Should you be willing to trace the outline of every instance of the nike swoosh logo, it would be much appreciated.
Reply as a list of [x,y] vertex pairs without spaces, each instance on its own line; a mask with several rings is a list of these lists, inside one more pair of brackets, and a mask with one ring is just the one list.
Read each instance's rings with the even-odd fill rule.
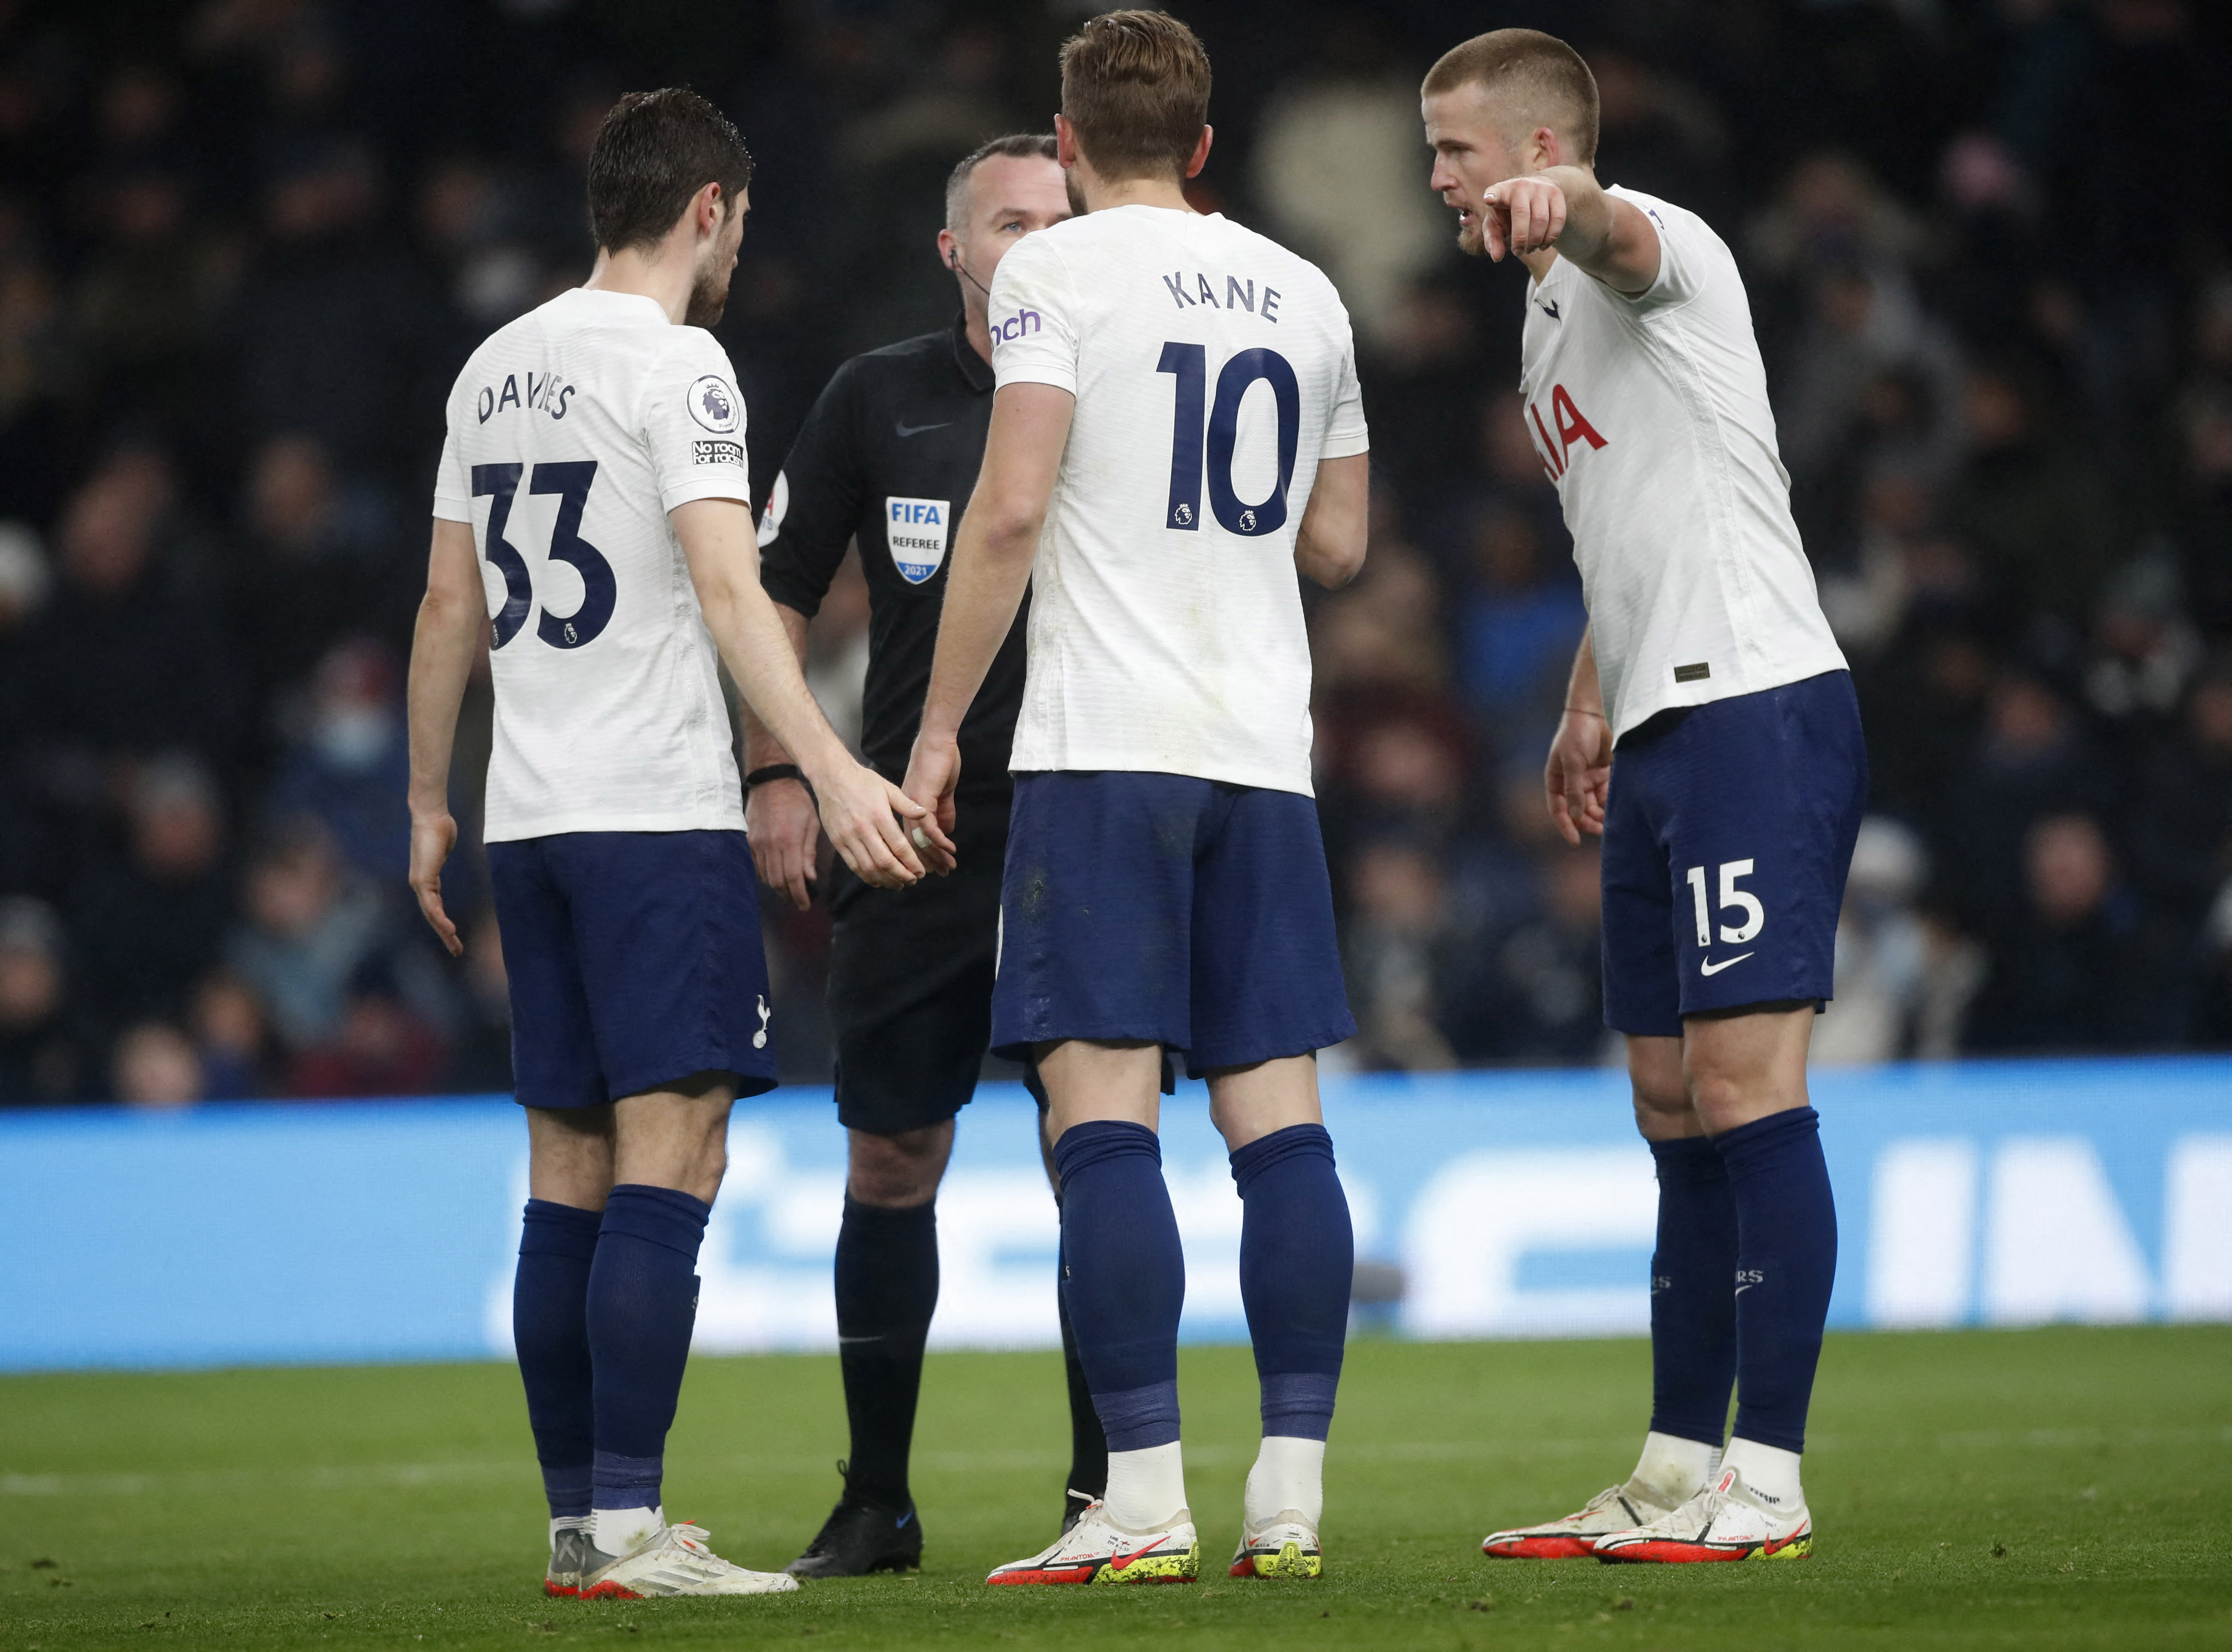
[[1556,303],[1544,301],[1539,307],[1554,320],[1560,319],[1560,309]]
[[1746,1291],[1754,1287],[1752,1284],[1746,1284],[1736,1287],[1733,1294],[1741,1295]]
[[953,421],[948,421],[915,426],[910,426],[902,421],[898,423],[896,426],[898,435],[903,439],[929,431],[949,427]]
[[1158,1538],[1156,1542],[1129,1552],[1112,1555],[1109,1564],[1113,1570],[1121,1571],[1136,1559],[1152,1552],[1168,1540],[1167,1535]]
[[1716,964],[1709,959],[1701,960],[1701,973],[1706,977],[1713,976],[1754,955],[1754,953],[1748,952]]

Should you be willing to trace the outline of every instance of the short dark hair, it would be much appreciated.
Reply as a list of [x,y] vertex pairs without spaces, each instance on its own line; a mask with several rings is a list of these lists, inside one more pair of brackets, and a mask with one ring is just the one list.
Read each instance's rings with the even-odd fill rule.
[[1171,174],[1183,180],[1206,120],[1212,80],[1209,59],[1198,39],[1185,23],[1161,11],[1126,9],[1093,17],[1061,48],[1061,109],[1098,175],[1110,181]]
[[1434,95],[1477,83],[1492,94],[1516,95],[1529,128],[1547,124],[1574,144],[1573,159],[1583,166],[1593,165],[1599,140],[1599,103],[1597,84],[1586,62],[1569,44],[1548,34],[1528,29],[1507,28],[1476,36],[1446,52],[1430,70],[1422,87],[1423,95]]
[[708,183],[718,183],[730,211],[751,181],[754,163],[733,123],[706,99],[685,88],[670,88],[625,95],[607,113],[598,130],[587,163],[587,201],[591,230],[600,250],[653,246],[672,229],[692,198]]
[[1011,133],[988,140],[963,158],[950,173],[945,193],[945,227],[957,233],[964,225],[968,185],[976,168],[990,159],[1000,158],[1058,159],[1058,142],[1052,133]]

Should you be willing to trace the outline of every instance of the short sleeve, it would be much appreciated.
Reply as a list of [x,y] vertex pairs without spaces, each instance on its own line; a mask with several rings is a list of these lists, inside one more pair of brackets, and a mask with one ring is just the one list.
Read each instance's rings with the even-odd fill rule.
[[433,497],[432,515],[438,519],[471,524],[471,491],[459,446],[455,422],[449,424],[438,468]]
[[1025,237],[1004,255],[996,273],[988,307],[996,385],[1003,387],[1015,382],[1045,383],[1075,393],[1078,387],[1079,301],[1067,267],[1056,247],[1042,234]]
[[682,328],[646,387],[642,426],[665,511],[704,498],[731,498],[749,504],[750,491],[745,446],[745,410],[726,351],[703,328]]
[[1345,343],[1335,382],[1320,457],[1328,459],[1348,457],[1369,452],[1370,443],[1352,339]]
[[1660,244],[1659,271],[1651,286],[1627,301],[1638,309],[1676,308],[1694,299],[1705,285],[1715,236],[1710,229],[1696,214],[1654,198],[1615,186],[1608,191],[1644,212],[1652,222]]

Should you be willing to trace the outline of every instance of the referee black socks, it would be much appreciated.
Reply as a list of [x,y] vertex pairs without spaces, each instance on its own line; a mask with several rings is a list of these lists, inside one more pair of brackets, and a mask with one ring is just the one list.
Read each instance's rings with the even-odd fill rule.
[[847,1468],[847,1495],[885,1508],[905,1509],[911,1506],[908,1465],[921,1381],[925,1339],[937,1302],[939,1282],[935,1203],[892,1208],[860,1203],[847,1194],[835,1254],[834,1291],[842,1376],[852,1441]]

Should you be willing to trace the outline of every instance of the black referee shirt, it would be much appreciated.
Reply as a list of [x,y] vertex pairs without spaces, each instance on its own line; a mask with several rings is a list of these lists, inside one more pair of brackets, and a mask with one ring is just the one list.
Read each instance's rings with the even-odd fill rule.
[[[810,618],[817,612],[852,538],[857,537],[872,603],[870,650],[864,697],[863,745],[868,762],[893,782],[903,778],[924,708],[956,526],[976,479],[987,437],[995,381],[992,369],[969,344],[961,316],[950,328],[853,357],[839,369],[808,413],[776,480],[761,528],[763,586],[774,600]],[[1009,787],[1009,760],[1024,684],[1027,599],[959,732],[964,790]]]

